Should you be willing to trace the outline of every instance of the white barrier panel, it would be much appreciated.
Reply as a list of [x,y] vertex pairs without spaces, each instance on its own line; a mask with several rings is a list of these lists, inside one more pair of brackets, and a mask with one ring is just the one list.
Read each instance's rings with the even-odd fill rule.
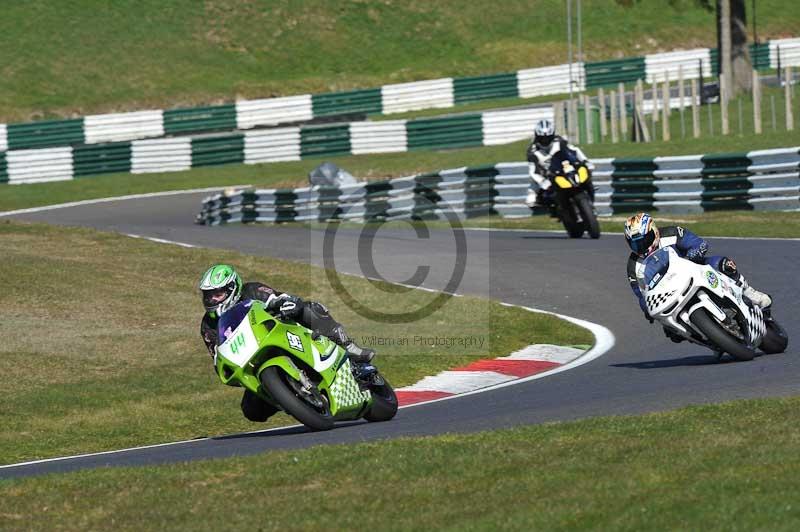
[[246,132],[244,136],[244,163],[250,164],[285,161],[299,161],[301,157],[301,136],[299,127],[292,127]]
[[400,84],[388,85],[381,87],[382,103],[382,113],[387,114],[432,108],[446,108],[454,106],[453,78],[443,78],[441,79],[431,80]]
[[6,152],[7,170],[9,183],[14,184],[68,180],[73,178],[72,147],[60,147],[58,148],[23,150],[14,150]]
[[483,144],[488,145],[506,144],[531,137],[534,125],[540,119],[553,119],[553,111],[551,106],[542,108],[526,109],[510,111],[484,112],[482,116]]
[[8,149],[7,138],[7,128],[6,124],[0,124],[0,151],[5,151]]
[[278,125],[276,124],[311,120],[313,116],[312,95],[300,95],[297,96],[267,99],[249,100],[241,100],[236,102],[236,111],[237,127],[242,130],[260,126]]
[[398,121],[360,122],[352,122],[349,127],[351,149],[351,153],[356,154],[402,152],[407,151],[407,133],[405,120]]
[[103,142],[110,142],[152,137],[162,137],[164,134],[162,110],[85,116],[84,121],[84,128],[85,142],[89,144]]
[[[517,82],[519,97],[524,98],[554,94],[561,94],[569,92],[570,71],[569,64],[522,70],[517,71]],[[584,90],[586,77],[583,63],[573,63],[572,68],[573,90],[578,91]]]
[[702,73],[704,77],[712,76],[711,67],[711,54],[708,48],[697,49],[655,54],[645,55],[645,64],[646,81],[650,84],[654,80],[662,82],[666,73],[671,81],[676,81],[681,67],[684,79],[700,78],[700,64],[702,60]]
[[747,156],[754,163],[747,169],[752,172],[768,172],[772,171],[779,172],[784,172],[790,170],[797,172],[800,167],[800,151],[796,148],[790,148],[788,149],[780,149],[760,150],[749,152]]
[[142,140],[138,140],[131,143],[131,173],[147,173],[181,171],[191,169],[192,158],[190,137],[177,137],[173,138]]
[[770,64],[770,68],[778,68],[779,58],[778,54],[780,53],[780,65],[782,68],[788,66],[795,66],[800,65],[800,38],[788,38],[784,39],[773,40],[769,42]]
[[658,169],[653,172],[654,177],[667,179],[671,178],[695,176],[700,176],[703,168],[702,155],[692,155],[691,156],[657,157],[653,160]]

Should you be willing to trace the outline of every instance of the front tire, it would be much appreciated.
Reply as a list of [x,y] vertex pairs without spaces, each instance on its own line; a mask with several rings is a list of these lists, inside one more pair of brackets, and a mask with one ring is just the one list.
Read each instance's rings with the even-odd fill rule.
[[786,349],[788,345],[788,336],[786,332],[777,321],[771,319],[766,322],[767,326],[767,332],[761,342],[760,349],[767,354],[772,354],[783,353]]
[[575,215],[572,198],[564,197],[559,199],[559,215],[564,226],[570,238],[581,238],[584,232],[584,224],[578,221]]
[[372,395],[372,404],[370,408],[363,417],[368,421],[373,422],[379,422],[391,420],[396,415],[398,408],[398,401],[395,392],[389,383],[384,378],[384,383],[379,386],[370,386],[370,391]]
[[584,192],[576,197],[577,206],[583,219],[586,230],[592,239],[598,239],[601,234],[599,223],[593,209],[592,202]]
[[310,429],[316,431],[330,430],[334,423],[328,406],[323,412],[316,409],[298,395],[285,380],[291,378],[277,366],[270,366],[261,373],[260,380],[269,393],[285,412],[292,416]]
[[709,341],[724,351],[732,355],[736,360],[743,361],[748,361],[753,359],[755,355],[754,350],[742,344],[725,331],[717,321],[711,317],[705,309],[700,308],[694,311],[690,317],[690,321],[707,337]]

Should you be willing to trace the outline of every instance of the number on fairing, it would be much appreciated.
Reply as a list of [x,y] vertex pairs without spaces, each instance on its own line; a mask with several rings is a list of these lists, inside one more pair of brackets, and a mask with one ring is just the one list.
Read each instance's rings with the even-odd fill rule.
[[218,353],[225,358],[238,366],[243,367],[258,350],[258,343],[253,332],[248,319],[244,319],[240,324],[233,332],[228,340],[219,346]]

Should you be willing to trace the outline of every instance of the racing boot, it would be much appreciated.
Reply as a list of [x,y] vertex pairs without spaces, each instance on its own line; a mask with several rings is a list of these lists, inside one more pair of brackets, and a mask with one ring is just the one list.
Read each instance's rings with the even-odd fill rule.
[[376,352],[372,349],[358,346],[346,333],[341,325],[338,325],[333,328],[332,333],[329,337],[338,345],[345,349],[351,364],[353,375],[362,387],[375,383],[380,379],[377,369],[371,364]]
[[362,389],[366,389],[371,385],[381,385],[381,380],[377,368],[371,364],[371,360],[374,358],[375,354],[374,350],[367,348],[360,347],[351,340],[347,345],[343,346],[346,350],[351,363],[353,375]]
[[741,274],[737,283],[743,290],[743,297],[747,298],[754,304],[759,306],[762,310],[766,310],[770,308],[772,304],[772,298],[767,294],[757,290],[750,286],[744,277]]
[[751,287],[743,275],[739,271],[734,261],[727,257],[723,257],[719,265],[720,271],[734,280],[738,286],[743,289],[743,296],[754,304],[759,306],[763,310],[768,312],[772,303],[772,298],[767,294],[759,291]]

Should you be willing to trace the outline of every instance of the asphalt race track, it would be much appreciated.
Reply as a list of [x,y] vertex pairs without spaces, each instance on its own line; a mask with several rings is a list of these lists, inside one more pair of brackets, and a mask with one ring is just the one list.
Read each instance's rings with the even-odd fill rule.
[[[395,437],[474,431],[602,415],[632,414],[671,409],[686,405],[758,397],[793,395],[800,389],[800,365],[797,334],[800,329],[800,304],[797,300],[796,264],[800,263],[800,241],[709,238],[712,253],[732,256],[753,285],[774,295],[774,314],[790,334],[790,346],[786,354],[762,356],[746,363],[718,363],[711,351],[684,343],[676,345],[664,337],[659,326],[645,322],[627,284],[625,265],[628,252],[621,235],[606,235],[598,240],[572,240],[556,233],[466,230],[467,253],[458,257],[466,264],[464,276],[455,291],[566,314],[603,325],[615,333],[616,345],[606,355],[574,369],[534,381],[461,398],[401,410],[393,421],[379,424],[353,423],[322,433],[309,433],[300,427],[198,440],[184,443],[0,468],[0,479],[110,465],[135,465],[250,454],[273,449],[301,448],[319,444],[348,443]],[[100,203],[15,215],[15,219],[91,227],[197,245],[322,264],[323,230],[294,227],[251,226],[203,227],[192,223],[205,192]],[[384,278],[406,282],[420,265],[431,266],[423,287],[442,290],[455,267],[456,248],[452,231],[439,228],[421,236],[404,227],[378,230],[371,247],[376,269]],[[366,245],[358,227],[340,228],[336,236],[336,270],[359,274],[358,247]],[[203,351],[198,337],[198,357]]]

